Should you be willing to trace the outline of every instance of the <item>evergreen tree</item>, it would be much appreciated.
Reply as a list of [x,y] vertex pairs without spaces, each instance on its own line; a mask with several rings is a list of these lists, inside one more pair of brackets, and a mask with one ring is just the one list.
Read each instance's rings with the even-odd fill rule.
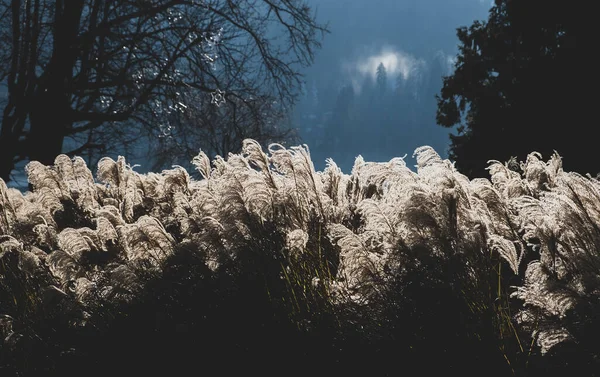
[[352,112],[354,101],[354,92],[352,87],[348,85],[340,89],[330,118],[325,126],[325,141],[324,145],[328,153],[332,153],[339,152],[340,146],[345,150],[351,149],[351,146],[363,138],[357,136],[357,130],[353,129],[353,119]]
[[313,80],[311,91],[311,103],[313,107],[316,110],[318,108],[319,104],[319,94],[318,89],[316,85],[316,82]]
[[382,96],[384,95],[386,91],[387,81],[387,72],[385,67],[382,62],[377,66],[376,76],[377,88],[380,95]]
[[523,161],[529,152],[537,151],[547,158],[555,149],[565,160],[565,169],[588,173],[598,172],[598,164],[583,151],[594,149],[596,143],[589,122],[593,117],[592,97],[580,88],[581,83],[588,82],[595,75],[588,65],[592,60],[588,40],[592,35],[593,23],[580,18],[592,11],[580,2],[557,2],[497,0],[486,22],[477,21],[468,28],[459,28],[457,34],[460,41],[460,50],[453,74],[445,78],[438,100],[437,123],[445,127],[459,126],[457,135],[451,135],[450,158],[456,161],[456,168],[470,176],[488,176],[485,168],[489,159],[509,160],[512,155]]

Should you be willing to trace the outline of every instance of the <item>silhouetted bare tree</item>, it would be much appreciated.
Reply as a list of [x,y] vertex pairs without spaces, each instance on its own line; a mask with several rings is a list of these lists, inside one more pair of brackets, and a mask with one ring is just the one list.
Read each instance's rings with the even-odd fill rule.
[[[143,135],[151,139],[168,134],[177,117],[196,107],[195,115],[210,112],[210,95],[221,95],[228,114],[254,114],[252,123],[243,122],[240,117],[229,117],[228,127],[259,128],[259,133],[239,135],[237,143],[245,137],[267,137],[266,116],[260,117],[266,104],[278,101],[282,112],[292,104],[301,78],[298,67],[312,63],[314,50],[321,46],[317,34],[327,32],[326,27],[316,23],[309,7],[296,0],[6,0],[0,0],[0,80],[7,88],[0,134],[0,177],[7,181],[16,162],[28,159],[50,164],[61,151],[71,155],[87,153],[88,163],[96,155],[130,146]],[[65,150],[67,146],[76,145],[72,150]],[[204,94],[204,101],[196,100]]]

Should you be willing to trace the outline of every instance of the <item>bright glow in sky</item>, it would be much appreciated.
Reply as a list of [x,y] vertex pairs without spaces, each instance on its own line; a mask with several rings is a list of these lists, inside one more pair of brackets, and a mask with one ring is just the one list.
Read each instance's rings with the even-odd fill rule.
[[395,78],[400,74],[404,80],[407,80],[421,70],[425,68],[426,63],[423,59],[417,58],[412,55],[392,46],[383,46],[379,52],[361,57],[353,61],[344,61],[342,64],[342,70],[350,76],[355,92],[360,93],[360,88],[365,77],[369,76],[375,81],[377,68],[382,62],[386,69],[390,84],[395,82]]
[[[388,83],[392,88],[395,84],[397,75],[401,75],[404,81],[419,81],[422,74],[428,70],[426,61],[422,58],[414,56],[396,47],[389,45],[385,45],[377,51],[370,53],[363,53],[360,57],[353,60],[346,60],[342,62],[342,71],[347,75],[352,83],[355,93],[360,94],[362,83],[366,77],[370,77],[373,81],[376,79],[377,66],[381,63],[385,66],[388,77]],[[446,66],[447,71],[446,74],[451,74],[455,60],[454,56],[445,54],[443,51],[438,51],[437,56]]]

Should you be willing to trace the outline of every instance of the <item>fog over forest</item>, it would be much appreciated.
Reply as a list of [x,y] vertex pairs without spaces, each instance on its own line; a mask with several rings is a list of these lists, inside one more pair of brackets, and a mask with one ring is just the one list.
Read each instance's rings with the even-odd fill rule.
[[[330,156],[346,174],[350,172],[356,156],[360,154],[368,161],[387,161],[392,158],[407,155],[408,166],[414,166],[411,157],[415,148],[422,145],[431,145],[446,159],[449,142],[447,130],[435,124],[436,101],[434,96],[439,93],[442,83],[441,76],[450,74],[457,51],[456,27],[471,25],[473,21],[486,19],[491,3],[478,0],[310,0],[309,4],[317,11],[317,18],[322,22],[329,21],[330,34],[326,35],[321,49],[317,52],[315,63],[305,71],[306,86],[294,113],[294,122],[304,142],[308,144],[317,170],[325,168],[325,159]],[[385,76],[378,81],[377,68],[381,62],[385,68]]]

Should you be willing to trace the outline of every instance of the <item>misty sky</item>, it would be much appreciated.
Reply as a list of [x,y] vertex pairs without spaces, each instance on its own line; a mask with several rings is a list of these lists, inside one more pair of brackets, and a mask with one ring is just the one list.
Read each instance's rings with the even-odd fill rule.
[[[387,70],[390,86],[394,85],[394,79],[398,74],[416,87],[425,82],[422,78],[430,69],[433,60],[437,59],[445,64],[446,74],[450,74],[457,51],[456,27],[471,25],[475,19],[483,20],[487,18],[491,2],[478,0],[308,0],[309,5],[317,11],[318,22],[328,22],[331,33],[326,35],[321,48],[317,53],[314,65],[305,70],[307,86],[316,85],[322,101],[325,96],[333,103],[337,94],[332,88],[339,88],[343,85],[352,85],[355,94],[360,94],[366,76],[375,79],[377,66],[382,62]],[[418,130],[407,131],[416,133],[411,136],[411,146],[404,145],[395,153],[380,153],[376,150],[348,150],[327,156],[313,154],[315,166],[318,170],[324,169],[324,157],[332,157],[346,174],[352,166],[348,157],[362,154],[367,161],[386,161],[394,157],[408,155],[407,164],[413,166],[415,161],[410,158],[415,148],[424,144],[433,146],[443,157],[447,157],[448,137],[449,130],[435,125],[435,107],[427,111],[429,117]]]

